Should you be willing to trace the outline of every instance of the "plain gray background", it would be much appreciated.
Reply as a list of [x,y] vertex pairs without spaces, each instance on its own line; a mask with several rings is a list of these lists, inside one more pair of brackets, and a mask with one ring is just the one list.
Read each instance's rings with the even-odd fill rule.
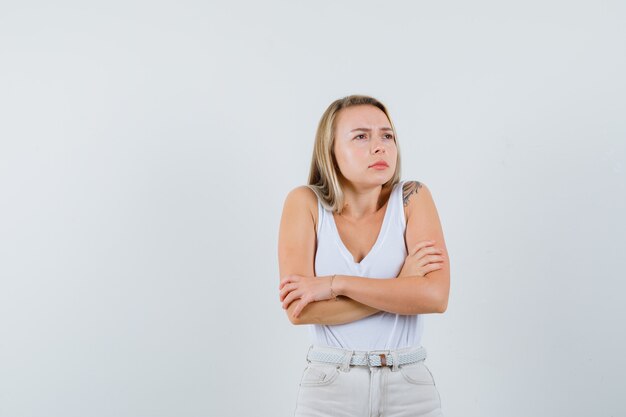
[[353,93],[373,95],[387,104],[398,130],[404,178],[423,181],[432,191],[442,222],[451,261],[451,294],[447,313],[428,317],[423,339],[447,417],[622,416],[626,343],[624,298],[626,181],[626,7],[622,1],[426,2],[320,1],[223,2],[65,2],[1,2],[0,13],[0,417],[63,416],[292,416],[309,340],[306,326],[291,326],[278,300],[277,236],[285,194],[307,180],[316,125],[323,111],[334,99]]

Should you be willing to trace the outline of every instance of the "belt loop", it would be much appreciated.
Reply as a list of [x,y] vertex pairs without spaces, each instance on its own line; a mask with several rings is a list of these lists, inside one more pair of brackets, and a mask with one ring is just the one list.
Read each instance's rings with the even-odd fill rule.
[[392,357],[393,364],[392,365],[392,372],[394,372],[398,371],[399,367],[399,356],[396,350],[391,350],[390,353]]
[[351,351],[345,350],[344,355],[343,362],[340,368],[342,371],[347,372],[350,370],[350,365],[351,359],[354,353],[354,351],[349,350]]
[[313,344],[311,344],[308,349],[306,357],[307,364],[308,362],[310,365],[311,361],[309,359],[309,355],[312,348],[313,348]]

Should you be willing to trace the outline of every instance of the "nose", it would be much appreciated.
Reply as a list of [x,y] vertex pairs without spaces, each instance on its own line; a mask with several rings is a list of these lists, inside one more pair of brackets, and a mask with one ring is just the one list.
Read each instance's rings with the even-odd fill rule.
[[373,153],[375,154],[380,153],[384,153],[386,152],[386,148],[383,142],[379,139],[375,144]]

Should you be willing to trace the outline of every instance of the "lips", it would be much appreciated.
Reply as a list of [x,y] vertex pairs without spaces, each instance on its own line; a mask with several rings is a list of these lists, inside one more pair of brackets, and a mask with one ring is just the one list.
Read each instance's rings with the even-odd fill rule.
[[378,161],[371,165],[370,166],[370,167],[381,166],[388,167],[389,165],[384,161]]

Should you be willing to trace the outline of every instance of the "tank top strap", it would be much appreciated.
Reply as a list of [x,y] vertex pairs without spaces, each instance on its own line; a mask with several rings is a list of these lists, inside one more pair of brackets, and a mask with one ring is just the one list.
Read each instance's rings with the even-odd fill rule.
[[405,228],[406,224],[403,201],[403,188],[405,181],[401,179],[396,185],[390,197],[391,201],[389,202],[394,204],[392,208],[395,219],[394,218],[395,223],[399,225],[403,229]]
[[316,232],[318,236],[321,230],[322,224],[325,220],[325,210],[319,198],[316,193],[317,199],[318,215],[317,224],[317,228]]

